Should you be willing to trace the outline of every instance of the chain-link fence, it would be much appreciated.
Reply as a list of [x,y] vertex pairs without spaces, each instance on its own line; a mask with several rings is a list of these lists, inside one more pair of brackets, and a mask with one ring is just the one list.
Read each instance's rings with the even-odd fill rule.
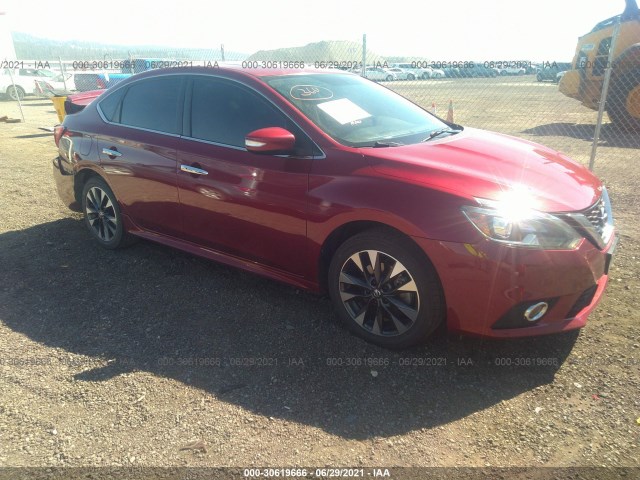
[[[70,92],[108,88],[129,75],[160,67],[189,66],[220,67],[234,65],[249,69],[262,68],[296,69],[301,68],[332,68],[350,71],[382,84],[442,118],[465,126],[495,131],[543,143],[593,167],[598,146],[640,149],[640,28],[640,18],[631,21],[623,14],[599,25],[589,34],[581,38],[575,59],[502,60],[490,59],[462,60],[436,60],[403,56],[383,57],[368,49],[366,36],[349,41],[320,42],[301,47],[258,51],[250,55],[226,54],[223,46],[214,50],[192,50],[129,52],[120,58],[118,52],[86,52],[85,58],[69,59],[65,51],[55,59],[4,61],[4,74],[0,75],[0,91],[21,110],[11,112],[29,122],[31,111],[22,107],[22,102],[28,105],[32,98],[66,95]],[[2,102],[0,109],[10,111],[9,102]],[[103,59],[96,60],[86,56],[101,54]],[[0,110],[0,117],[7,114]],[[50,123],[56,123],[54,115]]]

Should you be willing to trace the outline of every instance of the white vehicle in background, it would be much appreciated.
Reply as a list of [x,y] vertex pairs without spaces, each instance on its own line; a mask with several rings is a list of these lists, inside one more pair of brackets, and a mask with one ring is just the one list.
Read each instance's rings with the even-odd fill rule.
[[401,68],[394,67],[392,68],[388,68],[387,70],[391,72],[395,75],[398,80],[412,80],[415,78],[413,74],[404,70]]
[[61,92],[71,92],[76,90],[75,88],[74,73],[65,72],[64,74],[60,73],[51,79],[47,81],[53,88],[56,93]]
[[407,80],[421,79],[425,79],[432,78],[433,70],[429,67],[420,68],[419,65],[420,62],[413,62],[409,63],[399,63],[393,64],[392,68],[397,68],[401,69],[407,73]]
[[11,75],[8,68],[0,71],[0,94],[6,94],[11,100],[21,100],[27,95],[34,95],[36,92],[36,80],[48,82],[57,74],[52,71],[44,69],[27,68],[11,70]]
[[39,96],[50,97],[56,95],[67,95],[73,92],[76,92],[74,74],[66,72],[64,73],[58,73],[55,77],[39,80],[35,80],[36,87],[34,93]]
[[392,72],[385,68],[379,67],[375,67],[366,67],[364,76],[369,79],[375,81],[392,81],[397,80],[397,76]]
[[526,71],[526,69],[522,67],[508,67],[501,70],[500,71],[500,75],[505,76],[511,76],[516,75],[518,76],[525,75]]

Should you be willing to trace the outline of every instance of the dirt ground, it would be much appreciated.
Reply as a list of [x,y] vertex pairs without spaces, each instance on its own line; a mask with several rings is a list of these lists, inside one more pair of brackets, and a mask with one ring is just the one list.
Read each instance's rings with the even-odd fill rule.
[[[50,172],[55,150],[52,135],[37,128],[58,123],[50,101],[30,98],[23,104],[26,123],[0,125],[0,466],[60,466],[354,466],[617,466],[640,467],[640,345],[638,304],[640,253],[639,189],[640,139],[618,134],[605,124],[595,170],[609,188],[620,236],[606,296],[582,332],[524,340],[492,341],[441,335],[422,347],[391,353],[350,336],[336,321],[329,300],[145,241],[121,251],[105,251],[93,243],[79,217],[60,205]],[[539,84],[525,77],[394,83],[393,88],[427,106],[436,101],[441,116],[452,98],[457,122],[525,137],[552,146],[587,164],[596,114],[559,94],[554,84]],[[14,102],[0,101],[0,116],[21,117]]]

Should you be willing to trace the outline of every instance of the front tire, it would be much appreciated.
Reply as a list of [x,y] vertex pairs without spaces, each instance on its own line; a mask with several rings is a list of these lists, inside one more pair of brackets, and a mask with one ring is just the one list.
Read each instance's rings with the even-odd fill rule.
[[607,111],[611,120],[620,130],[627,131],[640,131],[640,69],[635,69],[619,77],[614,83],[607,97]]
[[124,229],[123,219],[121,214],[119,205],[113,192],[103,179],[97,177],[93,177],[88,180],[84,186],[82,194],[82,210],[84,214],[85,223],[92,237],[103,247],[109,249],[114,249],[128,245],[130,242],[130,237]]
[[14,86],[12,85],[8,87],[6,92],[10,99],[14,101],[23,100],[25,96],[25,91],[19,86]]
[[386,348],[399,349],[422,343],[444,320],[445,304],[439,279],[433,266],[417,246],[406,237],[380,229],[374,229],[358,234],[344,242],[335,253],[330,264],[328,283],[330,296],[335,309],[346,327],[356,335],[372,343]]

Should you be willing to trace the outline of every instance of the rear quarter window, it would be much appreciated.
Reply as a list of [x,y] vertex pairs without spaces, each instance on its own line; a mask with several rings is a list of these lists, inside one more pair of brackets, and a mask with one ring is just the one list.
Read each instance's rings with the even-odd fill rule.
[[106,120],[116,123],[120,123],[120,107],[122,98],[127,88],[123,88],[117,90],[109,95],[103,100],[99,104],[99,108]]

